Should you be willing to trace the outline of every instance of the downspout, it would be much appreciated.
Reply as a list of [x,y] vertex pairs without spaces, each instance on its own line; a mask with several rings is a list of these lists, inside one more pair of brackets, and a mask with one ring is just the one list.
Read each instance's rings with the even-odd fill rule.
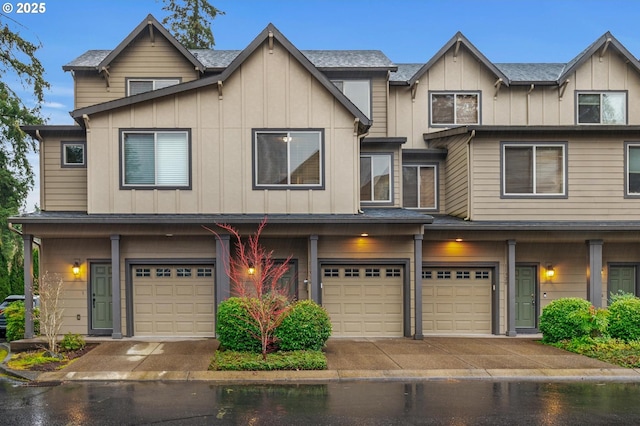
[[466,141],[467,161],[467,214],[463,220],[468,221],[472,218],[470,217],[471,213],[470,211],[471,209],[471,163],[471,147],[470,142],[475,136],[475,130],[472,130],[469,136]]

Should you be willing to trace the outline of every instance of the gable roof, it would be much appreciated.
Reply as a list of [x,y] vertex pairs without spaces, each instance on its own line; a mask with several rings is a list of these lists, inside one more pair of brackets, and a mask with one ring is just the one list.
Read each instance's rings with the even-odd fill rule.
[[[280,43],[285,49],[290,54],[332,94],[353,116],[359,120],[359,130],[363,133],[371,126],[372,121],[363,113],[321,72],[317,69],[311,61],[288,40],[271,22],[248,46],[234,57],[221,73],[196,80],[160,89],[110,101],[74,110],[70,114],[79,124],[84,125],[82,115],[89,115],[143,102],[211,85],[216,85],[220,82],[224,83],[263,43],[271,38]],[[104,63],[111,54],[103,60]]]
[[573,59],[567,63],[561,75],[557,78],[557,83],[560,84],[564,83],[572,73],[599,50],[602,49],[603,54],[610,46],[618,51],[620,55],[624,57],[626,61],[640,73],[640,62],[614,37],[610,32],[606,32],[586,49]]
[[99,71],[108,67],[111,63],[125,48],[147,28],[151,33],[155,30],[161,35],[183,55],[198,71],[205,72],[205,67],[201,61],[191,52],[180,43],[150,14],[114,49],[112,50],[91,50],[87,52],[67,65],[63,66],[63,70],[67,71],[75,69],[95,69]]
[[461,45],[468,49],[475,58],[483,64],[498,78],[502,79],[503,84],[508,86],[510,83],[510,79],[497,67],[482,54],[461,32],[457,32],[436,54],[413,75],[408,81],[410,86],[413,86],[419,78],[446,54],[451,48],[455,47],[457,48]]

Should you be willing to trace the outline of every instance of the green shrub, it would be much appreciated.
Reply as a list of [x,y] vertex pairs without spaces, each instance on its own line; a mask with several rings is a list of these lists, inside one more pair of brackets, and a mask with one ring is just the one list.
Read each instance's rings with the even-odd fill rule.
[[223,348],[233,351],[261,353],[261,343],[259,339],[260,334],[258,328],[249,315],[246,308],[246,301],[238,297],[232,297],[220,303],[217,310],[216,329],[217,338]]
[[289,312],[275,332],[279,349],[283,351],[306,350],[320,350],[330,336],[332,328],[330,320],[326,310],[311,300],[302,300],[293,304]]
[[[5,309],[4,314],[7,321],[6,335],[6,339],[8,342],[23,339],[25,331],[25,307],[23,301],[15,301],[7,306]],[[39,309],[35,307],[33,311],[34,325],[34,335],[39,335]]]
[[632,295],[624,295],[615,298],[609,307],[609,326],[608,330],[611,337],[620,339],[624,341],[640,340],[640,299]]
[[65,334],[63,338],[59,344],[60,349],[63,351],[75,351],[83,348],[86,346],[86,342],[82,336],[78,334],[73,334],[69,332]]
[[282,370],[323,370],[327,368],[327,363],[326,356],[320,351],[303,351],[277,352],[266,354],[266,361],[261,354],[242,352],[223,350],[225,351],[216,351],[208,370],[227,371],[259,371]]
[[601,320],[604,315],[604,311],[599,312],[592,308],[591,303],[584,299],[578,298],[562,298],[553,301],[543,309],[540,319],[539,327],[540,331],[543,335],[543,341],[547,343],[557,342],[562,340],[585,336],[589,336],[598,329],[599,324],[595,321],[597,314]]

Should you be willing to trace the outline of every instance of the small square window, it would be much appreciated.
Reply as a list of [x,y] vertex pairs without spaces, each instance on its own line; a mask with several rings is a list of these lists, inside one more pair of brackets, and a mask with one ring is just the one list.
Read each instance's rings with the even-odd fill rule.
[[431,124],[439,126],[469,124],[480,124],[479,113],[479,93],[472,92],[470,93],[457,93],[431,93],[430,111],[431,113]]
[[86,159],[85,152],[86,142],[62,142],[62,150],[61,154],[62,158],[62,167],[86,167]]

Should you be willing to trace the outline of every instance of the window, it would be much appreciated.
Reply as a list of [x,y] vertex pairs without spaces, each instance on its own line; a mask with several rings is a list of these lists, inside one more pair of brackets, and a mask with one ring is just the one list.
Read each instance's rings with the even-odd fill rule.
[[86,143],[84,142],[61,142],[61,149],[62,167],[85,167],[86,165],[85,149]]
[[371,117],[371,85],[369,80],[331,80],[357,108],[369,118]]
[[131,96],[146,92],[163,88],[178,84],[180,83],[180,79],[173,78],[167,79],[127,79],[128,87],[128,96]]
[[479,124],[479,93],[431,93],[431,125],[437,125]]
[[531,145],[506,143],[502,145],[503,151],[503,195],[528,196],[566,196],[565,179],[566,144],[541,144]]
[[625,92],[604,92],[600,93],[577,93],[578,115],[577,120],[578,124],[626,124],[626,116],[627,104]]
[[323,131],[318,130],[310,131],[254,131],[254,169],[255,187],[260,188],[323,188]]
[[428,209],[437,209],[437,165],[405,165],[403,168],[403,207],[407,208]]
[[360,156],[360,193],[361,201],[366,202],[391,202],[391,172],[392,156],[389,154],[368,154]]
[[626,151],[627,183],[626,191],[627,195],[640,196],[640,143],[638,144],[626,144]]
[[122,186],[134,188],[190,188],[190,136],[188,131],[159,131],[155,132],[137,131],[122,131]]

